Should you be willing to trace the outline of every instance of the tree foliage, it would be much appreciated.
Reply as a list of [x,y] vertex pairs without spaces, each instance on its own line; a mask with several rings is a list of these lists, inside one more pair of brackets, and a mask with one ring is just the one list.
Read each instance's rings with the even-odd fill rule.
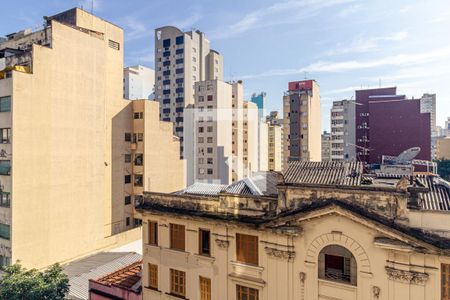
[[437,162],[438,170],[438,174],[443,178],[447,180],[450,180],[450,160],[438,160]]
[[67,275],[62,272],[63,270],[60,265],[56,264],[41,272],[35,269],[27,270],[17,263],[13,265],[4,267],[2,277],[0,280],[0,300],[63,300],[69,288]]

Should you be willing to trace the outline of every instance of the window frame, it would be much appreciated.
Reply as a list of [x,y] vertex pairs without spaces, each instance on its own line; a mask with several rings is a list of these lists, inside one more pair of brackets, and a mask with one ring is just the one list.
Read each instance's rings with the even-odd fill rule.
[[186,273],[183,271],[178,270],[170,268],[170,294],[184,298],[186,295]]
[[212,299],[211,286],[211,279],[206,277],[199,276],[199,284],[200,296],[200,300],[210,300]]
[[259,290],[257,289],[237,284],[236,287],[236,299],[239,300],[246,299],[251,300],[259,300]]
[[450,264],[446,264],[442,263],[441,266],[441,299],[444,300],[450,300]]
[[158,290],[158,265],[150,263],[148,263],[148,288],[156,290]]
[[149,221],[148,224],[148,243],[149,245],[158,246],[158,222],[154,221]]
[[[199,228],[198,233],[198,243],[199,241],[198,247],[199,247],[198,251],[199,255],[206,256],[211,256],[211,231],[208,229]],[[207,234],[208,238],[207,244],[208,243],[207,247],[205,247],[204,242],[205,242],[205,238],[203,235],[204,233]]]
[[[185,225],[170,223],[170,249],[181,251],[185,251],[186,247],[186,233]],[[181,236],[176,236],[176,234],[178,234]]]
[[259,236],[250,235],[246,234],[236,233],[236,260],[241,263],[258,266],[259,264]]

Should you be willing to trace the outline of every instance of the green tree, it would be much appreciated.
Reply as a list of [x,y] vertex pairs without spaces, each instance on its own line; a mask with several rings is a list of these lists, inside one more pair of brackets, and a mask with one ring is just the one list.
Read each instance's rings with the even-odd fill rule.
[[438,174],[443,178],[447,180],[450,180],[450,160],[438,160],[437,163],[438,170]]
[[27,270],[17,263],[13,265],[4,267],[2,277],[0,280],[0,300],[63,300],[66,294],[69,290],[68,279],[67,275],[62,272],[63,270],[60,265],[56,264],[41,272],[35,269]]

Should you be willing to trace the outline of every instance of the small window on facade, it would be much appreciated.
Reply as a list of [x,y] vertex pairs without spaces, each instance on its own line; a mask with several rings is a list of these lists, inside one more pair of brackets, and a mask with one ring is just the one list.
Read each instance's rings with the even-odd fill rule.
[[180,45],[184,43],[184,36],[180,36],[176,37],[176,45]]
[[164,39],[163,42],[163,47],[166,48],[170,47],[171,43],[171,40],[169,39]]
[[124,183],[127,184],[131,183],[131,175],[125,175],[124,178]]
[[178,250],[185,251],[185,227],[184,225],[174,224],[170,224],[170,248]]
[[0,175],[10,175],[11,169],[11,161],[9,160],[0,160]]
[[209,230],[201,229],[199,231],[199,254],[201,255],[205,255],[209,256],[211,254],[210,245],[210,232]]
[[152,245],[158,245],[158,223],[153,221],[149,221],[149,228],[148,226],[149,232],[149,244]]
[[142,187],[143,185],[143,175],[137,174],[134,175],[135,179],[134,182],[134,186],[138,187]]
[[350,251],[343,247],[335,245],[330,245],[323,248],[319,254],[319,260],[318,264],[319,270],[319,278],[324,279],[346,283],[356,285],[356,263],[355,259]]
[[125,205],[127,205],[131,204],[131,196],[125,196],[124,201]]
[[9,128],[2,128],[1,130],[0,128],[1,142],[1,143],[6,144],[8,144],[12,141],[10,140],[11,134],[11,129]]
[[148,272],[149,278],[148,287],[155,290],[158,290],[158,266],[154,264],[149,263],[148,266]]
[[120,44],[118,42],[111,40],[109,40],[108,43],[109,47],[116,50],[120,50]]
[[207,158],[207,164],[213,164],[213,158]]
[[214,153],[213,152],[213,148],[212,147],[208,147],[207,149],[207,153],[210,154]]
[[237,261],[249,264],[258,265],[258,237],[256,236],[241,234],[236,234],[236,255]]
[[6,224],[0,223],[0,238],[8,240],[10,240],[10,225]]
[[237,285],[236,286],[236,299],[239,300],[259,300],[259,291],[256,289],[251,288],[243,286]]
[[201,277],[201,275],[199,279],[200,285],[200,300],[211,300],[211,279],[209,278]]
[[132,134],[130,133],[125,133],[125,138],[124,138],[126,142],[131,142]]
[[213,173],[213,169],[209,168],[207,170],[207,174],[210,175],[214,174]]
[[9,96],[5,96],[7,97],[0,97],[0,112],[10,112],[11,110],[11,97]]
[[199,127],[198,129],[199,133],[203,133],[204,131],[204,127]]
[[213,132],[213,127],[212,126],[208,126],[207,128],[207,132]]
[[131,161],[131,156],[132,158],[131,154],[126,154],[125,153],[124,158],[125,163],[130,163]]
[[186,277],[185,272],[173,269],[170,269],[171,282],[170,289],[171,294],[182,297],[184,298],[186,294]]
[[144,158],[142,153],[139,153],[135,154],[135,156],[134,165],[138,166],[142,166],[143,164],[143,158]]
[[143,112],[135,112],[134,115],[134,119],[143,119]]
[[130,224],[130,217],[126,217],[126,226],[129,226]]
[[207,101],[213,101],[213,96],[212,95],[208,95],[207,97]]
[[207,143],[213,143],[213,138],[212,137],[208,137],[207,139]]
[[0,192],[0,207],[10,207],[10,194],[9,192],[1,191]]

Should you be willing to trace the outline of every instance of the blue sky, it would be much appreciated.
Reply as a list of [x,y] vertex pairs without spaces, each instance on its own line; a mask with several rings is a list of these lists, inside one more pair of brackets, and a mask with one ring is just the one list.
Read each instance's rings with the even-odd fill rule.
[[[165,25],[175,25],[184,30],[198,29],[206,33],[211,42],[211,46],[223,54],[225,61],[225,79],[232,80],[243,79],[246,97],[250,97],[253,92],[266,91],[268,95],[268,110],[281,110],[283,93],[287,88],[287,82],[308,78],[317,80],[321,88],[322,104],[322,128],[329,129],[329,111],[332,101],[352,97],[355,89],[382,86],[397,86],[399,92],[410,97],[419,97],[426,92],[437,93],[438,125],[443,125],[444,121],[450,114],[450,0],[421,1],[302,0],[271,1],[267,0],[214,1],[210,0],[189,1],[153,0],[94,0],[94,13],[120,26],[125,29],[125,65],[131,65],[139,63],[153,67],[153,42],[154,28]],[[91,0],[21,0],[19,4],[12,1],[2,3],[2,11],[15,11],[1,16],[0,36],[29,27],[35,28],[42,24],[42,16],[51,15],[75,6],[91,10]]]

